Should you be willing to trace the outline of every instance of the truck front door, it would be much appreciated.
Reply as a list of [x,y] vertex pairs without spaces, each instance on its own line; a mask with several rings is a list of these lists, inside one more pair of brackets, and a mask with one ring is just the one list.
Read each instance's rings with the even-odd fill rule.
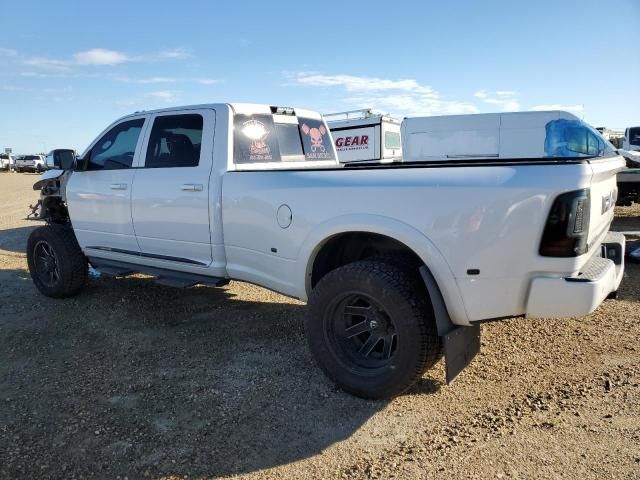
[[80,245],[85,249],[140,254],[135,236],[131,216],[131,190],[133,178],[140,154],[143,136],[142,134],[148,114],[135,117],[129,117],[112,127],[97,140],[78,163],[76,171],[72,174],[66,189],[68,208],[76,236]]
[[196,109],[156,113],[152,116],[152,123],[146,134],[144,166],[136,171],[132,199],[132,214],[136,235],[142,256],[172,263],[171,268],[208,266],[212,261],[211,235],[210,231],[209,184],[212,167],[215,112],[210,109]]

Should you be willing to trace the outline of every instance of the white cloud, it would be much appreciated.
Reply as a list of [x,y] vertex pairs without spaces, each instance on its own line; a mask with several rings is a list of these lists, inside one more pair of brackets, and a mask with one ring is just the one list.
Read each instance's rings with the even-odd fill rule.
[[460,114],[479,113],[478,108],[473,104],[466,102],[444,100],[418,96],[410,94],[398,94],[396,95],[375,95],[351,97],[346,99],[348,103],[359,108],[372,108],[389,112],[397,116],[425,116],[451,114]]
[[99,48],[95,48],[85,51],[79,52],[73,55],[76,64],[81,65],[116,65],[127,62],[132,60],[129,56],[121,52]]
[[131,83],[146,84],[157,84],[170,83],[174,83],[178,81],[178,79],[171,77],[153,77],[147,78],[133,79],[129,77],[117,77],[116,80],[123,82]]
[[516,97],[516,92],[509,90],[501,90],[493,92],[488,92],[483,89],[474,93],[474,96],[480,99],[484,103],[498,106],[503,111],[516,111],[520,110],[520,104]]
[[120,105],[130,107],[135,106],[142,109],[152,108],[160,103],[161,104],[175,104],[179,97],[179,91],[171,90],[161,90],[149,92],[141,96],[134,98],[124,99],[117,102]]
[[71,70],[69,63],[61,60],[52,59],[44,57],[35,57],[26,59],[22,63],[26,65],[43,69],[62,72]]
[[153,77],[151,78],[138,80],[138,83],[145,84],[149,84],[170,83],[174,83],[178,80],[176,78],[168,77]]
[[0,47],[0,56],[14,57],[18,56],[18,52],[16,50],[8,48],[4,48]]
[[173,49],[165,50],[158,53],[154,56],[160,59],[183,59],[191,57],[192,55],[190,51],[184,48],[175,48]]
[[201,85],[212,85],[220,83],[222,80],[205,78],[192,78],[162,77],[161,76],[146,78],[134,78],[123,76],[115,77],[115,80],[128,83],[147,84],[170,84],[182,82],[188,82],[197,83]]
[[563,104],[543,104],[541,105],[537,105],[530,108],[529,110],[534,111],[542,111],[559,110],[573,112],[584,112],[584,105],[580,104],[571,105]]
[[345,106],[361,108],[373,108],[386,111],[398,116],[413,115],[425,115],[475,113],[479,111],[473,103],[442,99],[441,94],[428,85],[424,85],[413,79],[388,79],[376,77],[363,77],[345,74],[327,75],[315,72],[284,72],[289,84],[311,87],[326,87],[339,88],[351,94],[342,100]]
[[179,48],[161,51],[144,55],[131,55],[124,52],[102,48],[93,48],[88,50],[77,52],[73,54],[71,59],[58,59],[39,56],[37,57],[25,57],[18,54],[15,50],[5,49],[0,49],[0,55],[18,57],[22,64],[46,70],[60,72],[67,72],[85,66],[114,66],[132,62],[143,63],[157,62],[186,59],[192,55],[185,49]]
[[169,103],[174,102],[177,98],[177,92],[173,91],[155,91],[149,93],[145,95],[146,98],[156,100],[162,101],[164,103]]
[[196,79],[196,82],[202,85],[212,85],[216,84],[221,83],[221,80],[216,79],[212,79],[202,78],[200,79]]
[[309,86],[339,86],[344,88],[348,91],[372,91],[393,90],[408,91],[436,97],[439,95],[429,86],[420,85],[415,79],[406,79],[392,80],[373,77],[362,77],[350,75],[325,75],[312,72],[299,72],[289,77],[297,84]]

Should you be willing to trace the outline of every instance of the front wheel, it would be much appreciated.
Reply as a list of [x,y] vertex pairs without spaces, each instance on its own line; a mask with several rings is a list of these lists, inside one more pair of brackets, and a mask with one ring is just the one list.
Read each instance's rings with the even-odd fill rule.
[[34,283],[40,292],[47,296],[55,298],[62,298],[74,295],[82,289],[87,281],[88,269],[88,263],[78,244],[72,229],[61,225],[49,225],[36,228],[30,235],[27,245],[27,258],[29,270]]
[[345,391],[364,398],[375,399],[389,398],[399,394],[408,388],[441,357],[441,343],[437,333],[431,305],[425,287],[420,288],[406,269],[385,259],[373,259],[355,262],[338,268],[330,272],[318,282],[309,299],[309,311],[306,328],[310,348],[317,362],[324,372]]

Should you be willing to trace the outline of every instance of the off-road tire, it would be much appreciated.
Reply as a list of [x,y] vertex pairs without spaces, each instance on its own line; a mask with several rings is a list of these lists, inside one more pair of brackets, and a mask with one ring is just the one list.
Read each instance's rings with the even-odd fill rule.
[[[88,274],[88,264],[87,259],[82,252],[80,247],[71,228],[63,225],[48,225],[36,228],[29,237],[27,245],[27,258],[29,270],[34,283],[40,292],[46,296],[54,298],[63,298],[75,295],[85,286]],[[57,279],[49,284],[43,280],[37,270],[36,247],[41,248],[42,243],[49,246],[55,257],[55,262],[58,270]]]
[[[331,271],[320,280],[311,293],[308,303],[308,313],[305,326],[311,352],[322,370],[343,390],[360,397],[370,399],[386,399],[398,395],[413,385],[427,369],[434,365],[441,357],[441,341],[437,333],[433,312],[426,288],[417,286],[414,272],[407,271],[404,260],[395,262],[386,256],[351,263]],[[351,360],[352,356],[343,350],[344,341],[335,341],[335,322],[341,322],[340,315],[336,315],[335,309],[341,298],[352,294],[361,294],[374,300],[386,314],[392,324],[397,337],[397,344],[388,364],[369,369]]]

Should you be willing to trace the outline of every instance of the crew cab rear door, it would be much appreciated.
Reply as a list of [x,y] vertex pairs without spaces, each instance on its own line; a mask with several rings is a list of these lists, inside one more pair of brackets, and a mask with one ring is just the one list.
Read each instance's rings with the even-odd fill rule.
[[144,141],[142,166],[136,172],[132,194],[132,217],[136,236],[143,257],[170,262],[172,268],[208,266],[212,260],[211,234],[209,217],[209,188],[213,154],[213,138],[215,123],[215,111],[211,109],[188,109],[162,112],[153,115]]

